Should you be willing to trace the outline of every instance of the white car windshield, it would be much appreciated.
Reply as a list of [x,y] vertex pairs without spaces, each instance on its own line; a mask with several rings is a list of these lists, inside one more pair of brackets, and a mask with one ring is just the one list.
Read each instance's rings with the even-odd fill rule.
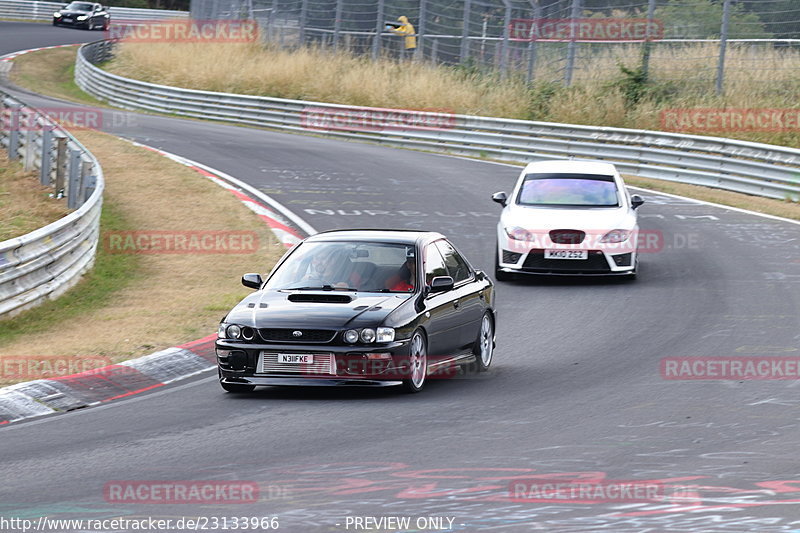
[[77,2],[72,2],[64,9],[74,11],[93,11],[93,4],[89,3]]
[[415,247],[411,245],[386,243],[358,242],[306,242],[293,252],[270,278],[264,288],[271,289],[364,291],[369,292],[412,292],[415,286],[416,270]]
[[517,204],[525,206],[567,206],[590,207],[619,207],[619,202],[617,186],[613,176],[589,174],[526,174],[517,199]]

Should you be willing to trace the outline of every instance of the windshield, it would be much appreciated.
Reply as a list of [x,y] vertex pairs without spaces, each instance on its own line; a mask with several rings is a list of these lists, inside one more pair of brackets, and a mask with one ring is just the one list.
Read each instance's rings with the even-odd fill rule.
[[517,199],[518,205],[544,206],[619,207],[617,187],[613,176],[588,174],[527,174],[525,178]]
[[76,2],[72,2],[65,8],[66,10],[81,11],[93,11],[93,3]]
[[335,290],[377,292],[413,292],[416,285],[416,257],[414,245],[361,242],[312,242],[302,244],[286,260],[270,278],[264,288],[269,289],[322,290]]

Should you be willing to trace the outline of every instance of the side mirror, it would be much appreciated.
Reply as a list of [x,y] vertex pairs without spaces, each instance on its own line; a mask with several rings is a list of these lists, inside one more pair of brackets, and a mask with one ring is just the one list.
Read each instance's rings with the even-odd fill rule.
[[641,206],[641,205],[645,203],[645,201],[641,196],[637,195],[632,195],[631,198],[631,205],[634,210]]
[[242,285],[246,287],[255,289],[259,289],[263,283],[263,281],[260,274],[256,273],[248,273],[243,275],[241,281]]
[[444,292],[453,289],[454,285],[454,281],[452,277],[448,276],[437,276],[432,279],[430,287],[430,292],[433,293]]
[[507,195],[505,192],[501,191],[502,192],[497,192],[492,195],[492,200],[497,203],[501,204],[504,208],[507,204]]

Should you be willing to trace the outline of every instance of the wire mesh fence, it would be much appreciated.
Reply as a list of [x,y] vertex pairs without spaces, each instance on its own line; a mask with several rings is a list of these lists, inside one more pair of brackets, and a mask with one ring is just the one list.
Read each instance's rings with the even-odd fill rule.
[[[800,0],[397,0],[390,2],[383,0],[192,0],[193,19],[253,18],[259,21],[265,40],[282,47],[313,45],[377,57],[384,56],[462,65],[466,68],[488,68],[523,76],[528,80],[570,83],[610,79],[619,72],[618,65],[642,69],[655,79],[713,85],[721,93],[726,79],[755,78],[774,83],[794,84],[800,55]],[[413,28],[400,27],[399,17],[406,17]]]

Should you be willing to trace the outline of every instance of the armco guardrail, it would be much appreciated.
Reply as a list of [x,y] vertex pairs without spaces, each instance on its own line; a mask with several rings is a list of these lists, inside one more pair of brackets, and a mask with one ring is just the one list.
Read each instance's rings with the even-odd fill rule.
[[191,90],[153,84],[113,75],[94,65],[110,58],[112,43],[100,41],[81,46],[77,58],[75,76],[77,84],[89,94],[123,108],[145,110],[288,130],[321,131],[333,136],[358,139],[411,148],[521,162],[546,159],[575,157],[607,160],[615,163],[622,173],[658,179],[713,187],[766,197],[800,201],[800,150],[771,145],[719,138],[639,130],[559,124],[473,116],[398,110],[382,110],[313,102]]
[[[0,0],[0,18],[25,20],[52,21],[53,12],[64,7],[65,2],[30,1],[22,0]],[[147,9],[116,7],[109,7],[112,22],[117,21],[137,21],[182,18],[188,17],[188,12],[182,11]],[[98,2],[103,4],[102,0]]]
[[21,160],[25,169],[38,172],[41,184],[54,187],[54,196],[67,196],[69,207],[77,209],[59,220],[23,236],[0,242],[0,319],[55,297],[76,283],[84,272],[92,266],[99,238],[99,226],[104,184],[102,169],[92,154],[73,137],[47,117],[0,91],[0,145],[12,160]]

